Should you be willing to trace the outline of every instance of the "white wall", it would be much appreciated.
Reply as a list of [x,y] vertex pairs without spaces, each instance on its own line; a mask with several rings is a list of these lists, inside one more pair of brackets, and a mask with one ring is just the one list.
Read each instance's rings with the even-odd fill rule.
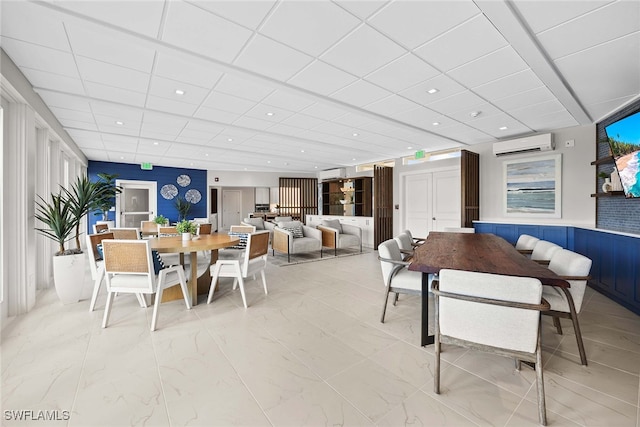
[[[492,154],[492,143],[480,144],[466,149],[480,154],[480,220],[510,223],[534,223],[557,224],[591,227],[595,226],[595,199],[589,196],[595,192],[595,167],[589,164],[596,159],[595,125],[590,125],[556,130],[552,132],[556,146],[555,151],[546,153],[562,153],[562,217],[557,219],[505,216],[504,211],[502,190],[503,186],[503,161],[527,158],[534,158],[543,154],[528,154],[497,157]],[[569,140],[575,140],[575,146],[567,149],[564,142]]]

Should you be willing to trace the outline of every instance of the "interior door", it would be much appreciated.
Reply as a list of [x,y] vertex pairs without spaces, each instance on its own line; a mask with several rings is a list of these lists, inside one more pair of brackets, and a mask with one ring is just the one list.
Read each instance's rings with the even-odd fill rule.
[[116,227],[141,227],[141,221],[153,220],[157,213],[157,186],[156,182],[150,181],[116,180],[116,184],[123,190],[116,198]]
[[229,230],[231,225],[239,225],[241,222],[241,192],[238,190],[223,190],[222,199],[222,229]]
[[433,172],[432,184],[433,194],[432,199],[433,203],[432,214],[432,230],[437,231],[442,231],[447,227],[460,227],[461,219],[461,179],[459,170],[450,170],[452,171]]
[[404,179],[404,193],[405,206],[401,231],[408,228],[415,237],[425,237],[432,228],[432,173],[422,173],[424,174],[407,175]]

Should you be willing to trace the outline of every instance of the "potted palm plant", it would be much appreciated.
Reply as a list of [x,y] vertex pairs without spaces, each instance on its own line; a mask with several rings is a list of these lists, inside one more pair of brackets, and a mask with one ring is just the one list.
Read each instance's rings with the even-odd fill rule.
[[174,204],[178,212],[179,217],[178,220],[181,221],[186,220],[187,216],[191,210],[192,204],[181,196],[178,196],[175,200]]
[[108,212],[115,206],[116,200],[116,195],[122,193],[122,188],[116,185],[116,178],[120,175],[116,174],[98,173],[97,175],[99,179],[94,183],[97,187],[97,194],[92,203],[90,208],[93,210],[97,210],[96,215],[102,215],[102,220],[97,222],[110,224],[110,228],[114,226],[113,221],[110,221],[108,217]]

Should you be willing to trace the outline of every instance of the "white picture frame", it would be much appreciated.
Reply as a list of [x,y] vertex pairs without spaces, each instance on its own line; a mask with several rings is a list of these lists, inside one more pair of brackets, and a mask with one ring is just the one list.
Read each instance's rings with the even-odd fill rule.
[[562,154],[553,154],[522,159],[503,161],[503,197],[504,215],[508,217],[551,218],[561,218],[562,196]]

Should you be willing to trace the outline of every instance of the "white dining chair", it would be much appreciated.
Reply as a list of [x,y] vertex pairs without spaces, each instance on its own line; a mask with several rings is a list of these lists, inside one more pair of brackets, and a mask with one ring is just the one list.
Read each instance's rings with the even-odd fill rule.
[[546,426],[546,413],[540,328],[540,313],[549,309],[549,304],[542,299],[542,284],[538,279],[497,275],[493,274],[445,269],[441,269],[437,280],[432,282],[432,290],[435,300],[435,341],[434,392],[440,395],[440,361],[443,343],[470,348],[516,359],[516,368],[519,369],[521,359],[535,364],[539,423]]
[[164,289],[179,284],[181,288],[187,309],[191,309],[190,297],[187,289],[185,275],[182,266],[165,267],[156,273],[148,240],[103,240],[102,244],[104,257],[104,266],[108,296],[102,326],[106,328],[110,315],[115,294],[124,294],[129,293],[154,295],[155,299],[151,325],[151,331],[155,331],[156,327],[158,312]]
[[535,245],[532,251],[531,255],[531,259],[536,262],[542,265],[548,265],[554,253],[563,248],[555,243],[543,240],[539,240]]
[[104,232],[96,234],[90,234],[86,236],[87,253],[89,258],[89,265],[92,279],[94,283],[89,309],[90,312],[95,310],[96,303],[101,286],[104,279],[104,263],[102,255],[98,249],[98,245],[105,239],[114,239],[113,233],[109,232]]
[[523,234],[519,236],[519,237],[515,245],[516,250],[525,255],[530,255],[534,249],[535,245],[540,239],[536,237],[527,234]]
[[415,247],[412,240],[411,236],[405,232],[401,232],[401,233],[394,237],[394,239],[398,245],[399,249],[403,256],[403,261],[409,261],[413,256]]

